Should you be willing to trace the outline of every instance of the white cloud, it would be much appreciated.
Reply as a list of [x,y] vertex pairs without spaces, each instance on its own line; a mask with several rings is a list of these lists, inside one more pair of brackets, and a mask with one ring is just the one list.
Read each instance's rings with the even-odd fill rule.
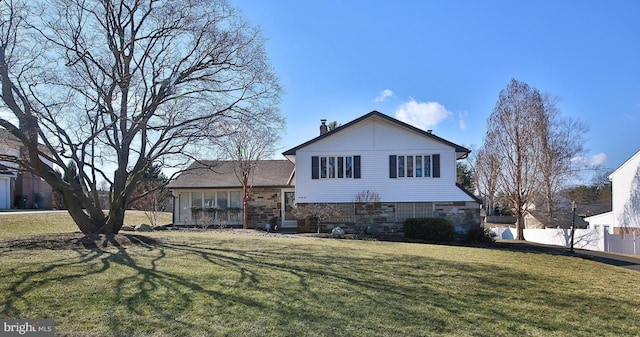
[[411,100],[400,105],[395,112],[395,117],[402,121],[424,130],[432,128],[445,119],[453,114],[452,112],[446,110],[445,106],[437,102],[418,102],[411,98]]
[[378,96],[373,100],[376,102],[383,102],[388,98],[393,96],[393,91],[389,89],[384,89],[384,90],[380,92]]
[[607,155],[604,153],[599,153],[597,154],[592,156],[591,159],[590,164],[593,166],[602,165],[607,159]]
[[458,113],[459,123],[459,128],[462,130],[466,130],[467,127],[466,122],[466,117],[468,117],[468,112],[464,111]]
[[571,160],[572,162],[586,165],[591,166],[598,166],[604,164],[608,158],[606,154],[604,153],[599,153],[594,155],[592,155],[589,159],[585,156],[581,156],[572,158]]

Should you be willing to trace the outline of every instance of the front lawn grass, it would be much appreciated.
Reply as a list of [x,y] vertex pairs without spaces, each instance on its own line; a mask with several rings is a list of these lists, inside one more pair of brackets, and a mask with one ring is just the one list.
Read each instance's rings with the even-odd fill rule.
[[639,336],[640,295],[637,291],[638,272],[571,257],[476,248],[384,242],[322,239],[258,237],[219,233],[162,232],[149,234],[162,244],[99,248],[48,249],[0,248],[0,318],[50,318],[55,321],[57,336]]
[[[0,239],[10,239],[22,236],[36,234],[66,233],[80,231],[66,211],[45,211],[27,212],[17,211],[15,212],[0,212]],[[143,211],[127,210],[124,223],[133,225],[145,223],[150,223]],[[172,222],[171,213],[161,212],[158,218],[158,224],[166,224]]]

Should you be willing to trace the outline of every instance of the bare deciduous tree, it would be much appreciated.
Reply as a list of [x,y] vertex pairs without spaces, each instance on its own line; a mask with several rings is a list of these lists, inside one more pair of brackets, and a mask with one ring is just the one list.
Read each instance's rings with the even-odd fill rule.
[[367,190],[359,191],[354,198],[354,205],[356,208],[355,214],[359,216],[357,220],[359,223],[360,230],[360,234],[364,234],[366,230],[366,225],[372,223],[376,213],[379,209],[379,205],[375,205],[380,202],[381,198],[378,192]]
[[308,218],[317,222],[317,233],[320,233],[321,223],[329,219],[340,217],[342,213],[340,209],[337,205],[333,204],[321,203],[311,203],[307,204],[299,204],[292,210],[292,214],[299,219],[308,219]]
[[531,87],[525,83],[512,79],[508,86],[500,92],[498,100],[488,120],[485,141],[485,145],[496,158],[490,158],[499,169],[493,173],[496,177],[496,185],[498,192],[502,192],[512,203],[517,221],[517,240],[524,240],[524,214],[535,196],[540,190],[540,181],[539,177],[541,144],[538,129],[545,112],[544,99],[537,89]]
[[549,95],[544,95],[544,112],[537,128],[541,144],[539,156],[540,163],[541,191],[544,212],[549,224],[553,223],[558,204],[557,197],[559,193],[577,173],[581,168],[578,163],[573,160],[584,153],[584,135],[589,129],[584,123],[561,116],[557,105],[558,99]]
[[[1,109],[11,113],[0,117],[0,125],[20,140],[28,154],[27,158],[6,156],[0,159],[14,162],[45,180],[61,195],[70,214],[83,233],[117,233],[121,227],[130,196],[146,169],[154,162],[166,167],[182,168],[188,162],[199,157],[204,145],[225,135],[217,126],[232,121],[264,122],[260,114],[277,110],[281,90],[264,51],[264,41],[258,29],[252,26],[224,0],[191,0],[178,2],[166,0],[110,0],[91,2],[79,0],[44,0],[32,2],[9,0],[0,3],[0,74],[2,101]],[[110,184],[108,212],[104,213],[98,192],[101,180]],[[60,168],[64,174],[70,175],[69,159],[77,168],[78,180],[64,181],[48,163]]]
[[143,210],[152,227],[158,226],[157,221],[160,213],[165,211],[168,201],[171,196],[170,192],[166,186],[167,182],[167,177],[163,174],[159,165],[154,164],[144,173],[141,180],[133,191],[130,197],[130,209]]
[[280,133],[285,123],[276,113],[269,114],[264,115],[271,115],[270,119],[264,123],[251,123],[241,122],[228,125],[223,128],[228,135],[217,145],[221,150],[221,157],[234,161],[234,172],[239,181],[242,186],[243,220],[243,228],[247,229],[249,224],[248,211],[251,189],[253,184],[251,179],[259,170],[259,162],[269,157],[275,152],[277,143],[280,138]]
[[534,203],[536,199],[543,200],[544,208],[549,221],[552,222],[557,204],[556,197],[575,174],[577,169],[573,160],[583,152],[583,135],[587,128],[583,123],[562,117],[557,107],[557,99],[548,94],[544,94],[524,83],[513,79],[506,88],[500,92],[499,98],[489,119],[483,148],[478,153],[476,163],[479,185],[491,203],[497,195],[506,196],[510,202],[517,220],[517,239],[524,240],[524,226],[523,215]]
[[485,143],[479,150],[474,153],[475,160],[474,171],[475,184],[478,192],[482,198],[486,214],[492,215],[496,205],[497,183],[497,177],[496,173],[499,169],[499,161],[495,149],[489,147],[495,144],[489,143]]

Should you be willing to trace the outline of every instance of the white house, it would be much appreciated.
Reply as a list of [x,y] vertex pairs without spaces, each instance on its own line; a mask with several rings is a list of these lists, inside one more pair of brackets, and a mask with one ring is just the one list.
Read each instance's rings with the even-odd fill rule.
[[[376,111],[372,112],[328,132],[324,120],[320,127],[321,133],[318,137],[284,152],[285,157],[295,164],[296,175],[295,200],[297,204],[314,203],[332,203],[342,205],[344,210],[352,209],[355,198],[360,192],[369,191],[379,195],[378,211],[373,222],[382,224],[386,228],[402,223],[406,218],[421,217],[442,217],[450,219],[460,231],[480,224],[480,201],[456,183],[457,173],[456,160],[465,158],[470,150],[441,138],[428,131],[422,130]],[[358,221],[358,213],[352,219]]]
[[589,228],[598,229],[603,228],[608,234],[613,234],[613,230],[612,226],[613,222],[613,211],[602,213],[587,217],[583,219],[589,223]]
[[[16,165],[10,162],[0,160],[0,209],[11,209],[13,204],[13,195],[15,191],[16,180],[18,176]],[[17,157],[20,155],[20,145],[19,141],[4,129],[0,129],[0,156]]]
[[640,235],[640,151],[639,151],[625,162],[608,177],[612,183],[612,211],[610,212],[599,214],[585,218],[589,223],[591,228],[596,228],[600,226],[604,228],[609,228],[609,232],[613,234],[628,233],[634,232]]
[[[336,204],[341,210],[341,216],[324,222],[325,230],[338,226],[349,229],[367,224],[380,231],[395,231],[407,218],[430,217],[448,218],[461,231],[480,224],[480,201],[456,183],[457,174],[456,161],[466,157],[470,151],[463,147],[376,111],[360,117],[329,132],[323,119],[320,129],[320,135],[283,153],[288,160],[261,161],[256,172],[250,207],[250,228],[259,228],[275,216],[281,228],[311,226],[304,221],[299,221],[292,217],[292,209],[296,204],[323,203]],[[191,224],[195,221],[190,214],[190,210],[211,207],[233,207],[234,195],[240,196],[241,187],[231,169],[224,169],[229,163],[220,162],[210,170],[192,166],[169,185],[175,198],[174,219],[176,224]],[[370,204],[356,203],[356,195],[367,191],[380,197]],[[222,204],[213,198],[220,193],[224,196]]]
[[[5,129],[0,128],[0,210],[4,209],[19,208],[51,208],[52,188],[44,180],[31,173],[19,169],[18,165],[11,161],[12,158],[19,158],[22,154],[22,143],[15,137]],[[47,165],[52,166],[51,162],[45,160]]]
[[12,199],[11,197],[16,175],[14,172],[4,165],[0,163],[0,210],[5,209],[10,209],[12,204]]

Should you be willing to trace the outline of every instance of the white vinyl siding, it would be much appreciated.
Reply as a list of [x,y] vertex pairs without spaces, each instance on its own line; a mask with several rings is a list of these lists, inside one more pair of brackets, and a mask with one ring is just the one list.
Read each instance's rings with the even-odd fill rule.
[[[425,202],[448,201],[475,201],[456,186],[456,156],[455,149],[447,144],[430,139],[380,118],[373,118],[354,125],[331,136],[318,141],[296,151],[296,202],[302,203],[317,202],[352,202],[357,193],[368,190],[379,194],[382,202]],[[403,154],[407,155],[426,154],[440,154],[440,179],[389,179],[389,155]],[[312,179],[312,157],[332,156],[344,158],[358,154],[361,159],[360,179]],[[414,175],[418,164],[414,164]],[[425,166],[424,161],[421,165],[423,171]]]
[[600,227],[607,228],[607,233],[613,234],[612,230],[613,218],[613,212],[607,212],[605,213],[599,214],[584,218],[589,224],[589,228],[593,228],[597,229]]
[[636,228],[640,227],[640,206],[637,204],[640,199],[640,150],[611,174],[610,178],[612,182],[612,222],[613,227],[626,228]]

